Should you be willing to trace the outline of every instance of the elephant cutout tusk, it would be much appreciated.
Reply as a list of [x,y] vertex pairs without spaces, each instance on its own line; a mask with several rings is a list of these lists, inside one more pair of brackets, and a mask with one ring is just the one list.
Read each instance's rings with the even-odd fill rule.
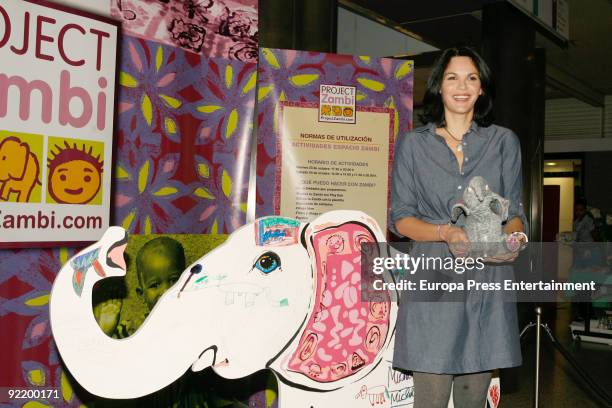
[[214,365],[213,368],[218,368],[222,367],[229,366],[229,361],[227,358]]
[[202,352],[197,360],[192,364],[191,369],[194,372],[198,372],[208,367],[215,366],[217,353],[218,351],[218,347],[214,345],[209,347]]

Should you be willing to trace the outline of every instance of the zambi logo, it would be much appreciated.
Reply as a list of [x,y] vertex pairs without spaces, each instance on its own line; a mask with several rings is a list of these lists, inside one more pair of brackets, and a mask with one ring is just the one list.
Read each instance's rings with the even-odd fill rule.
[[331,85],[321,85],[320,86],[319,122],[351,123],[352,124],[356,123],[356,88],[351,86]]

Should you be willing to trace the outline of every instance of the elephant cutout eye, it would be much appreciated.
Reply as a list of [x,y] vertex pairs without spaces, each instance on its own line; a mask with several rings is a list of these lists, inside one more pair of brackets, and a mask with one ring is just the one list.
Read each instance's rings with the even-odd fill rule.
[[268,274],[272,272],[281,267],[281,263],[280,258],[277,254],[271,251],[269,251],[259,256],[259,257],[253,266],[265,274]]

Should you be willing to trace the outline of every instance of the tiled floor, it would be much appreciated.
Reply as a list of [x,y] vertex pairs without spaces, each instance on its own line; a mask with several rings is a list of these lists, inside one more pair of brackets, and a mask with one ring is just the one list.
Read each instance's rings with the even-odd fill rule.
[[[606,407],[603,401],[599,400],[583,379],[554,347],[542,330],[542,343],[539,406],[543,408],[551,407],[556,408],[570,407],[575,408]],[[570,321],[570,304],[549,304],[544,314],[543,322],[548,324],[559,342],[608,394],[612,394],[612,346],[583,342],[573,342],[568,326]],[[535,340],[535,329],[531,328],[523,343],[523,366],[508,372],[502,373],[502,389],[501,408],[528,408],[534,406]],[[531,316],[535,319],[535,313],[527,313]]]

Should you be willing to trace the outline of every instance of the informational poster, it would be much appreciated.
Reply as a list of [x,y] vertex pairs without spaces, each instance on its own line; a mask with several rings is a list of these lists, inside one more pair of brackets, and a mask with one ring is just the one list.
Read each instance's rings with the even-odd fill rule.
[[307,221],[327,211],[341,209],[361,210],[373,216],[381,227],[386,228],[389,193],[389,181],[394,139],[412,129],[413,87],[414,61],[262,48],[259,55],[258,79],[256,215],[261,216],[275,214]]
[[111,194],[111,185],[118,22],[39,0],[1,2],[0,8],[0,247],[39,245],[45,243],[95,241],[109,225]]
[[356,124],[318,121],[319,109],[318,104],[283,102],[281,110],[281,124],[278,139],[276,183],[280,188],[275,197],[275,213],[308,221],[327,211],[346,208],[361,210],[372,216],[385,231],[386,228],[390,170],[389,166],[393,142],[393,111],[387,108],[373,108],[359,107],[356,112]]

